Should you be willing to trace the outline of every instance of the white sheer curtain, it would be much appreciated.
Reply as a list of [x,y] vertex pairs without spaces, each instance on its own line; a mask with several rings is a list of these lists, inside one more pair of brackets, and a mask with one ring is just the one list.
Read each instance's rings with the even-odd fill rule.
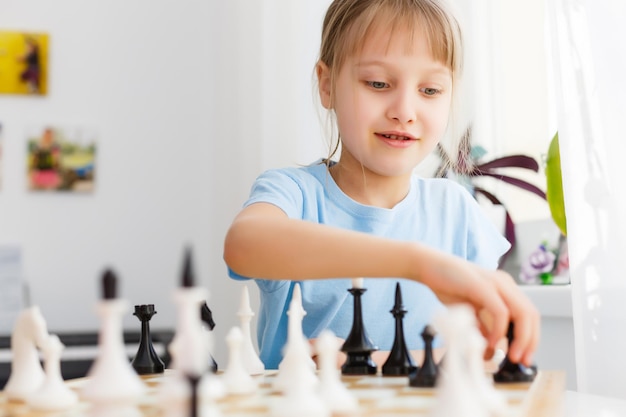
[[[529,155],[540,162],[547,151],[550,140],[555,132],[555,126],[551,125],[551,117],[544,37],[544,5],[542,0],[526,0],[522,2],[503,2],[488,0],[449,0],[455,6],[464,31],[465,57],[466,62],[462,93],[464,117],[472,122],[473,144],[482,146],[486,149],[485,161],[506,155],[519,154]],[[511,187],[489,177],[475,180],[496,194],[505,204],[515,223],[550,218],[548,206],[536,197],[523,190]],[[524,179],[542,188],[546,187],[542,170],[539,174],[515,169],[507,173]]]
[[579,391],[626,398],[626,296],[626,279],[624,275],[624,224],[623,217],[626,212],[626,189],[621,182],[623,175],[623,154],[625,150],[623,124],[626,101],[626,59],[622,42],[626,34],[626,4],[620,0],[591,1],[587,0],[550,0],[548,4],[552,34],[559,115],[559,129],[562,157],[562,165],[570,250],[570,258],[578,383]]

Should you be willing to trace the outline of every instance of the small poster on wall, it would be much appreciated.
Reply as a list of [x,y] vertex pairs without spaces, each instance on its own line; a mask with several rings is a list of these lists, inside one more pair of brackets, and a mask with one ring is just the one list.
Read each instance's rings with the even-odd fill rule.
[[47,84],[49,36],[43,33],[7,31],[0,30],[0,93],[11,94],[46,95],[48,86]]
[[27,134],[27,169],[29,189],[35,191],[57,191],[90,192],[94,190],[96,151],[96,135],[93,130],[85,128],[66,128],[55,126],[44,126],[37,128],[30,128]]

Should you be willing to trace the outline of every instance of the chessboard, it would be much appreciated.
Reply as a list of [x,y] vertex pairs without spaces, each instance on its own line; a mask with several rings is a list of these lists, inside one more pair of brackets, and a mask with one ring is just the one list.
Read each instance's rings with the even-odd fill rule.
[[[408,377],[393,377],[379,375],[370,376],[342,376],[341,380],[358,401],[358,411],[350,414],[341,414],[341,416],[368,417],[427,416],[437,400],[436,388],[415,388],[408,385]],[[496,384],[496,390],[506,398],[511,417],[553,417],[562,415],[565,380],[565,372],[540,370],[533,383]],[[281,394],[272,390],[272,383],[277,371],[266,371],[263,375],[255,376],[259,387],[254,393],[245,395],[228,395],[211,401],[210,410],[207,409],[207,400],[202,400],[199,416],[246,417],[271,417],[273,408],[280,406]],[[82,401],[71,409],[60,412],[37,412],[30,410],[26,404],[14,401],[8,401],[0,392],[0,417],[47,417],[60,416],[85,417],[93,415],[89,402]],[[164,417],[169,415],[164,412],[158,398],[159,388],[167,379],[172,377],[173,371],[167,370],[162,374],[141,376],[148,389],[146,394],[136,403],[137,416],[147,417]],[[86,377],[65,382],[69,387],[78,393],[85,382]],[[188,413],[180,413],[181,416],[192,415]],[[220,373],[214,376],[219,379]]]

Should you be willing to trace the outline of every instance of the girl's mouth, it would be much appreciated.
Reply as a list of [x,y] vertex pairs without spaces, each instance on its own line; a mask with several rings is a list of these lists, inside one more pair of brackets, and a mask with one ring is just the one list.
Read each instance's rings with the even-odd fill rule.
[[376,136],[385,143],[389,146],[395,148],[401,148],[403,149],[412,146],[417,139],[411,136],[407,135],[388,133],[377,133]]
[[412,138],[405,136],[396,135],[390,134],[383,134],[380,136],[382,136],[388,139],[399,140],[412,140]]

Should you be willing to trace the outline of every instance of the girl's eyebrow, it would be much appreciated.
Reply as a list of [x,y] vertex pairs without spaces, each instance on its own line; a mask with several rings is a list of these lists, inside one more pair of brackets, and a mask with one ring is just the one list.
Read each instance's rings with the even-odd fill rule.
[[[379,67],[386,68],[393,67],[394,65],[382,60],[372,59],[373,60],[358,61],[355,63],[355,67],[360,68],[375,67]],[[426,71],[434,75],[438,75],[451,76],[451,70],[443,64],[437,62],[435,65],[429,65]]]

